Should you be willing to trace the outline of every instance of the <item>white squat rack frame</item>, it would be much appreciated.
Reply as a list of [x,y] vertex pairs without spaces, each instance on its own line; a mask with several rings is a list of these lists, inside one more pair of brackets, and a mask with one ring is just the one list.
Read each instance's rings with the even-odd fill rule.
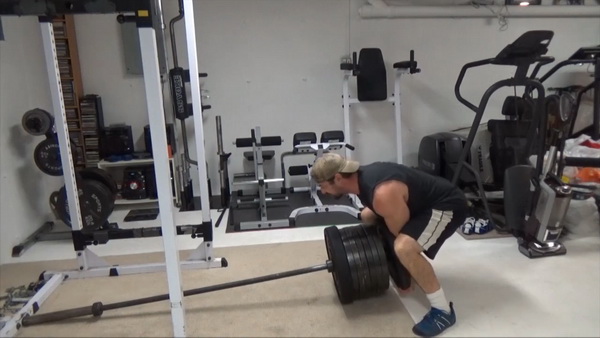
[[[176,225],[170,181],[170,174],[164,111],[156,36],[148,7],[136,11],[137,25],[139,34],[146,98],[154,160],[161,226],[165,257],[165,263],[156,263],[114,267],[86,247],[81,250],[76,250],[78,269],[66,271],[47,271],[43,275],[47,282],[23,308],[20,312],[7,322],[0,332],[0,336],[14,336],[21,325],[23,317],[37,312],[41,304],[65,279],[99,277],[166,271],[174,337],[186,337],[185,311],[181,278],[181,269],[207,268],[219,268],[225,266],[224,258],[212,256],[212,234],[214,230],[210,214],[207,174],[206,166],[198,165],[201,205],[201,220],[203,224],[209,223],[211,228],[210,240],[204,240],[187,259],[180,262],[176,238]],[[46,17],[39,17],[46,63],[49,77],[49,84],[61,158],[72,231],[80,231],[85,220],[82,219],[68,130],[52,22]],[[202,102],[199,78],[191,75],[190,80],[192,102],[194,114],[193,118],[196,136],[197,161],[202,164],[206,162],[202,113]],[[190,74],[198,74],[198,67],[193,0],[183,0],[185,15],[185,32]]]

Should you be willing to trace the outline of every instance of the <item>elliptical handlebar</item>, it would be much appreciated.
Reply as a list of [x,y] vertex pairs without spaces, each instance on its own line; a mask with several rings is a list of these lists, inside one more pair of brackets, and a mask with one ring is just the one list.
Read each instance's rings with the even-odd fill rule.
[[485,59],[468,63],[463,66],[459,74],[459,76],[455,85],[455,95],[459,101],[475,112],[478,112],[478,107],[473,104],[464,98],[460,92],[460,87],[468,69],[485,65],[490,64],[494,61],[494,58],[488,58],[490,59]]

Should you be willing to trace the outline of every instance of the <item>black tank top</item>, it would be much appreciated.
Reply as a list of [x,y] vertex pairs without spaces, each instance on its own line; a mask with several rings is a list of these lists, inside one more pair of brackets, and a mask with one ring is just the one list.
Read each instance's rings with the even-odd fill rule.
[[411,215],[416,214],[428,209],[447,210],[464,210],[467,206],[466,199],[462,191],[445,178],[438,177],[400,164],[388,162],[377,162],[367,165],[361,166],[358,172],[358,182],[360,192],[358,196],[364,206],[365,205],[375,212],[373,205],[373,195],[375,187],[382,182],[392,180],[397,180],[404,183],[408,186],[408,205]]

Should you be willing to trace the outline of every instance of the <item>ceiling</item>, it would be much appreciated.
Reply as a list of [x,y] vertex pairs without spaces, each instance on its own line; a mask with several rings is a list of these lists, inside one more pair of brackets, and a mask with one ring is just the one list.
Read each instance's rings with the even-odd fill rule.
[[[385,4],[386,3],[391,6],[400,5],[406,5],[421,6],[426,5],[439,6],[458,5],[462,5],[469,4],[473,1],[461,0],[385,0]],[[490,3],[493,1],[489,1]]]

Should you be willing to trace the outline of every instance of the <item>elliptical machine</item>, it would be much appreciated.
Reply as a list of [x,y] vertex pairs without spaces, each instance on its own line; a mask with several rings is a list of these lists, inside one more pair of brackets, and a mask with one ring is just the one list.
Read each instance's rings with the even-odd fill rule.
[[[534,100],[534,108],[526,145],[526,151],[517,158],[516,164],[506,169],[504,179],[504,206],[507,225],[518,238],[520,252],[531,258],[566,254],[566,248],[558,241],[562,228],[561,222],[569,206],[572,195],[571,187],[563,183],[551,170],[554,166],[555,148],[550,149],[548,161],[544,166],[547,119],[545,108],[545,88],[539,80],[527,75],[530,66],[536,64],[536,69],[554,61],[553,57],[545,56],[549,44],[553,36],[553,31],[528,31],[503,49],[496,57],[467,63],[461,70],[455,86],[456,98],[476,114],[456,167],[452,180],[453,184],[457,184],[466,161],[488,102],[493,93],[503,87],[513,87],[522,86],[531,92],[535,89],[537,96]],[[460,87],[468,69],[491,64],[517,67],[514,77],[496,82],[486,90],[478,106],[466,100],[460,93]],[[535,166],[531,162],[530,155],[535,155]],[[485,200],[485,192],[480,190],[480,197]],[[472,171],[472,175],[478,176],[478,172]],[[491,222],[492,217],[488,215]]]

